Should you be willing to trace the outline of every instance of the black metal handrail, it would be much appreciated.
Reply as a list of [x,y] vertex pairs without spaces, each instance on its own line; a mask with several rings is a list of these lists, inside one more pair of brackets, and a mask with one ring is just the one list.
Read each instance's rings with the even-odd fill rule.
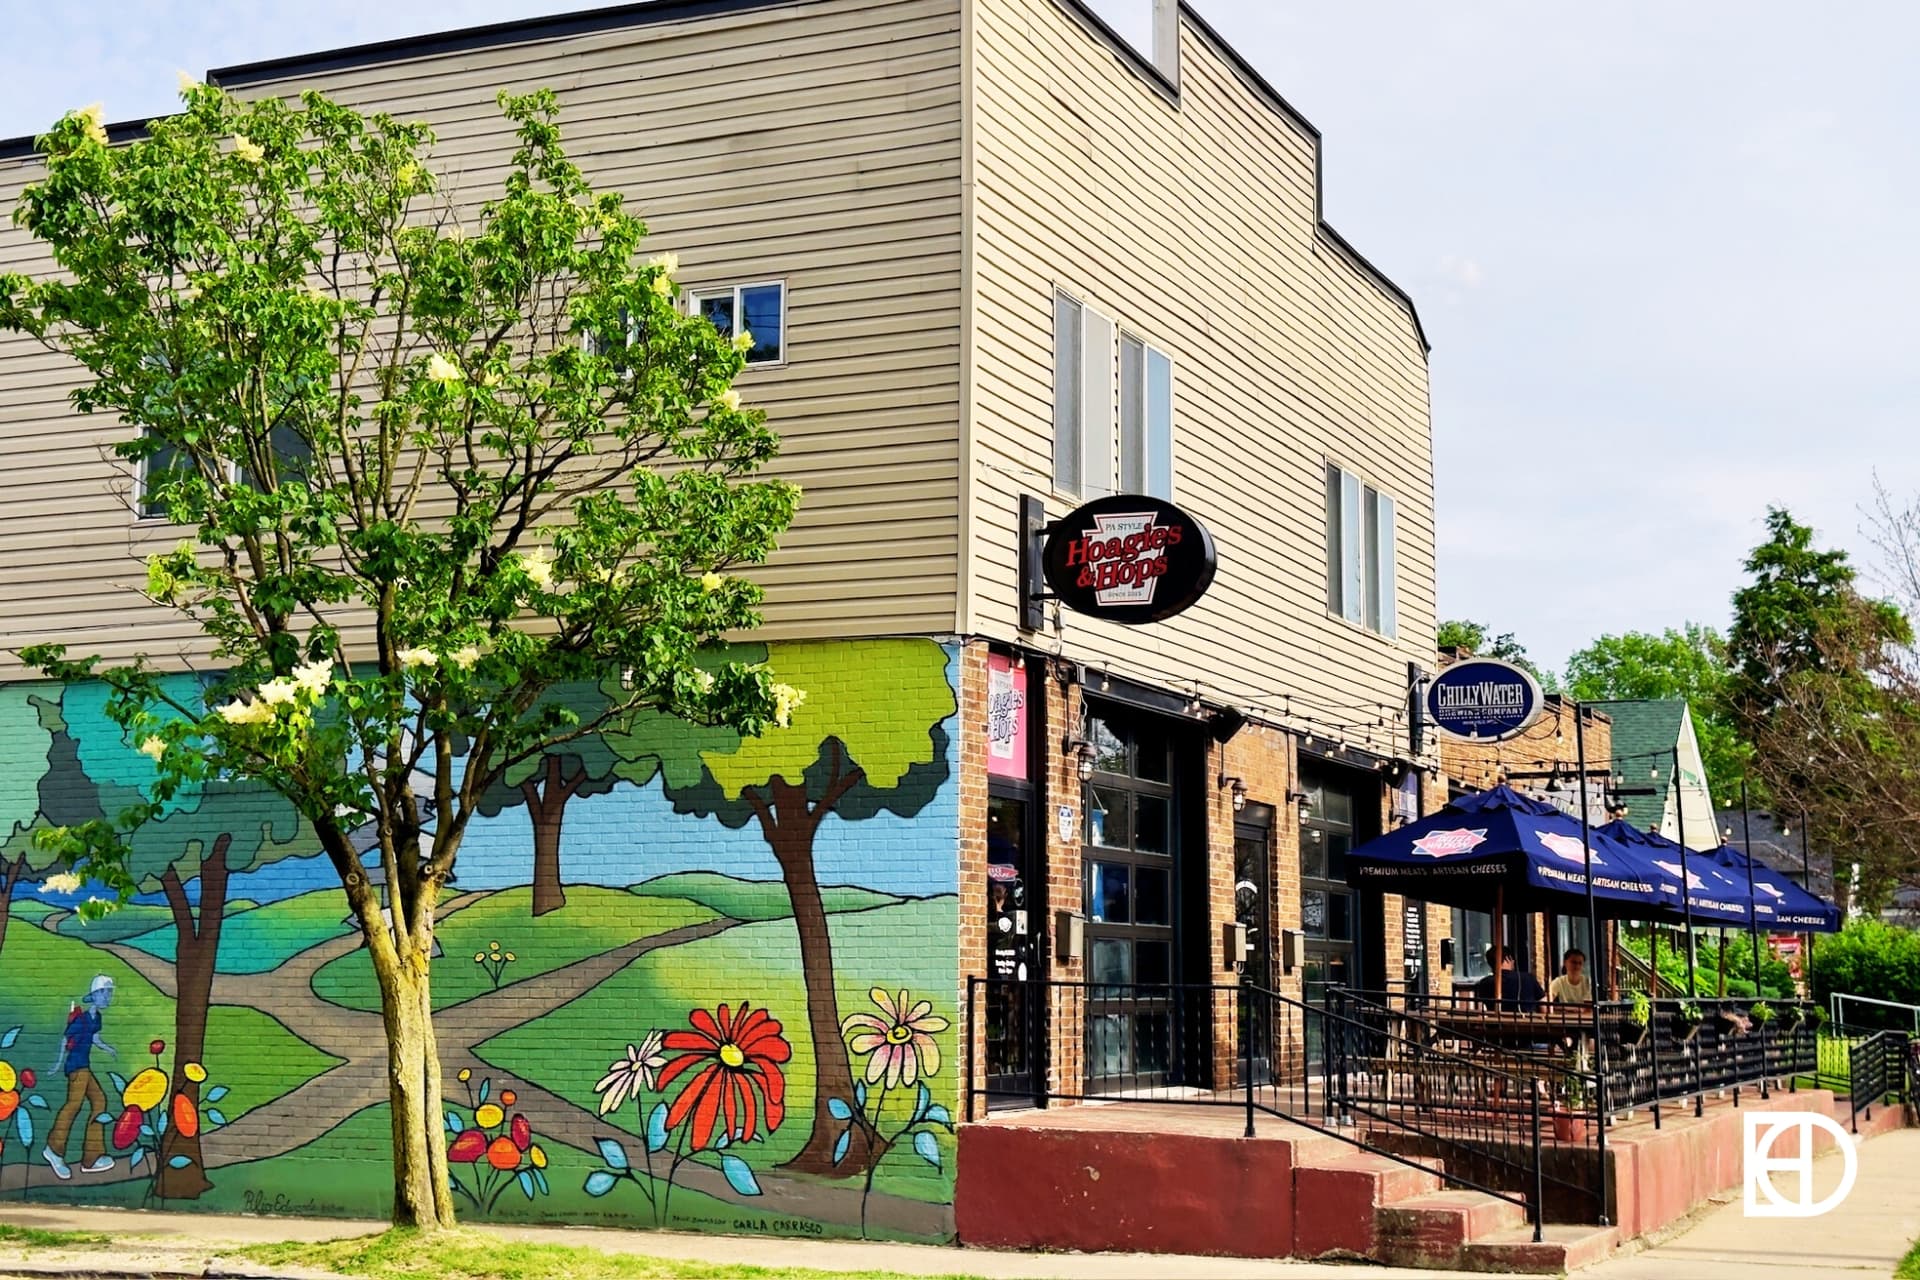
[[1543,1136],[1554,1122],[1551,1102],[1531,1079],[1503,1071],[1494,1064],[1412,1041],[1355,1017],[1318,1007],[1254,985],[1161,985],[970,977],[966,994],[969,1054],[984,1023],[1014,1010],[1050,1032],[1044,1067],[1016,1084],[996,1084],[970,1060],[965,1113],[970,1121],[998,1098],[1038,1103],[1119,1100],[1152,1104],[1241,1108],[1251,1137],[1260,1113],[1314,1130],[1461,1186],[1509,1201],[1526,1211],[1538,1239],[1547,1209],[1543,1183],[1556,1180],[1546,1166]]
[[1601,1058],[1609,1080],[1609,1096],[1617,1108],[1650,1107],[1658,1127],[1663,1104],[1691,1099],[1696,1114],[1701,1114],[1707,1093],[1730,1091],[1737,1106],[1743,1089],[1756,1088],[1764,1098],[1783,1080],[1789,1090],[1797,1089],[1798,1077],[1819,1071],[1815,1006],[1801,1002],[1764,1005],[1769,1016],[1761,1016],[1754,1001],[1701,997],[1602,1003]]
[[1905,1031],[1882,1030],[1872,1033],[1853,1044],[1849,1049],[1850,1124],[1856,1134],[1861,1116],[1871,1120],[1871,1106],[1884,1100],[1904,1101],[1910,1096],[1909,1089],[1913,1070],[1912,1037]]
[[1442,1058],[1471,1064],[1521,1082],[1525,1093],[1545,1105],[1555,1141],[1541,1162],[1540,1179],[1558,1189],[1550,1209],[1556,1220],[1608,1221],[1602,1080],[1583,1024],[1542,1026],[1543,1019],[1517,1008],[1489,1008],[1466,997],[1331,988],[1327,1004],[1354,1025],[1419,1060]]

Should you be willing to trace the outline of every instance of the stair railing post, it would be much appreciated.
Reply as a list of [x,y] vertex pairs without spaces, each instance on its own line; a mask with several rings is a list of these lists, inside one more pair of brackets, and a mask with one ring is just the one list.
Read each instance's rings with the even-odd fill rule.
[[1256,1037],[1256,1016],[1257,1004],[1254,999],[1252,986],[1243,978],[1239,991],[1239,998],[1242,1003],[1240,1023],[1242,1028],[1246,1099],[1245,1122],[1245,1138],[1254,1138],[1255,1117],[1254,1092],[1255,1084],[1253,1047]]
[[1537,1088],[1531,1091],[1533,1175],[1531,1214],[1533,1221],[1533,1239],[1537,1244],[1543,1240],[1544,1201],[1543,1152],[1541,1130],[1540,1094]]

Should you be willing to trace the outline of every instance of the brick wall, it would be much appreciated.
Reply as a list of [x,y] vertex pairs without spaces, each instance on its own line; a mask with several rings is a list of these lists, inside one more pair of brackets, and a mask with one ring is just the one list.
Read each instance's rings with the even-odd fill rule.
[[[979,682],[972,656],[925,639],[799,643],[746,651],[808,694],[792,725],[748,745],[660,730],[642,752],[607,742],[593,764],[563,760],[566,799],[509,788],[472,822],[439,914],[433,981],[450,1127],[460,1208],[470,1218],[850,1235],[866,1230],[925,1239],[950,1238],[954,1143],[948,1124],[962,1101],[962,948],[977,958],[982,929],[961,927],[959,901],[979,904],[985,822],[980,746],[958,704]],[[27,828],[119,812],[152,783],[152,768],[107,717],[98,685],[0,684],[0,806],[0,853],[29,858],[0,937],[0,1060],[39,1073],[18,1107],[34,1137],[0,1146],[0,1194],[65,1202],[212,1210],[386,1216],[391,1195],[384,1045],[376,986],[331,865],[286,806],[259,789],[204,794],[135,837],[142,895],[98,924],[83,924],[72,907],[101,888],[48,883]],[[665,1183],[646,1177],[649,1117],[724,1060],[718,1051],[602,1112],[603,1081],[662,1033],[739,1019],[752,1009],[774,1020],[757,1031],[766,1069],[784,1077],[783,1107],[770,1106],[765,1073],[724,1152],[675,1125],[678,1188],[666,1215]],[[70,1009],[99,975],[115,983],[100,1034],[120,1055],[92,1054],[93,1101],[77,1071],[75,1124],[53,1135],[71,1081],[58,1069]],[[868,1193],[860,1153],[835,1145],[858,1111],[891,1136],[915,1124],[929,1139],[896,1138]],[[552,836],[564,904],[536,914],[530,883],[538,829]],[[157,1154],[156,1116],[174,1117],[190,1106],[201,1132],[179,1169]],[[819,787],[837,758],[864,771],[835,811],[818,810]],[[820,893],[827,926],[808,943],[793,917],[797,890]],[[196,1036],[195,957],[211,966],[204,1044]],[[761,811],[809,839],[776,857]],[[910,1033],[900,1049],[883,1049],[863,1031],[900,1024]],[[219,847],[229,863],[225,894],[204,862]],[[168,906],[160,883],[170,867],[181,879],[181,900]],[[104,1137],[112,1168],[84,1173]],[[836,1049],[851,1077],[828,1087]],[[194,944],[220,919],[218,951]],[[773,782],[806,779],[811,800]],[[40,1155],[51,1140],[68,1178]],[[99,1109],[117,1118],[112,1131],[91,1121]]]

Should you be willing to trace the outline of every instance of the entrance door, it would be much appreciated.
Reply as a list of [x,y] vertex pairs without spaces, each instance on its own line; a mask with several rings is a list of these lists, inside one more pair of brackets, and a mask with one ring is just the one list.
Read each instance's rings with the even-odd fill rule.
[[1084,789],[1084,897],[1088,954],[1088,1084],[1091,1092],[1155,1087],[1165,1083],[1184,1051],[1175,1042],[1179,1020],[1173,983],[1176,948],[1175,905],[1176,834],[1172,753],[1168,736],[1153,717],[1089,707],[1084,732],[1094,751],[1093,771]]
[[1033,878],[1030,798],[994,783],[988,798],[986,910],[987,1001],[984,1034],[989,1105],[1030,1106],[1038,1092],[1035,1070],[1039,1062],[1044,1004],[1026,984],[1037,972],[1028,890]]
[[[1274,986],[1270,903],[1268,887],[1272,882],[1271,849],[1273,810],[1265,805],[1248,805],[1234,823],[1235,895],[1236,921],[1247,930],[1247,958],[1242,969],[1245,977],[1256,985],[1270,989]],[[1254,1084],[1271,1082],[1270,1037],[1253,1033],[1248,1024],[1251,1009],[1248,1001],[1238,1001],[1239,1044],[1246,1045],[1250,1035],[1255,1046],[1253,1066]],[[1239,1071],[1244,1083],[1244,1054],[1239,1054]]]

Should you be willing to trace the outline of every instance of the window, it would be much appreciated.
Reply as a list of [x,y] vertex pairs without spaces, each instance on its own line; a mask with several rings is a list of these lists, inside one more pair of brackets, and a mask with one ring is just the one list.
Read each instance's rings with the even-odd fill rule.
[[1063,294],[1055,295],[1054,427],[1055,431],[1054,464],[1056,489],[1077,495],[1096,496],[1115,492],[1114,438],[1115,422],[1114,323],[1110,318]]
[[1473,983],[1491,972],[1487,954],[1493,935],[1491,914],[1454,908],[1451,921],[1455,960],[1452,980],[1457,984]]
[[690,303],[696,313],[707,318],[722,335],[730,337],[743,330],[752,335],[752,345],[746,353],[747,365],[770,365],[785,362],[785,283],[774,281],[691,291]]
[[1172,497],[1172,362],[1169,356],[1131,335],[1122,335],[1120,349],[1120,463],[1122,491],[1144,493],[1170,501]]
[[[175,446],[165,444],[142,461],[139,474],[140,498],[138,512],[139,518],[162,520],[168,518],[165,504],[157,499],[156,490],[164,479],[177,473],[190,473],[194,466]],[[307,441],[291,427],[283,424],[271,428],[269,438],[282,481],[306,479],[313,452]],[[239,483],[253,484],[251,473],[243,464],[234,461],[228,468],[230,477]]]
[[1395,579],[1396,546],[1394,524],[1395,504],[1392,498],[1344,469],[1330,463],[1326,470],[1328,608],[1333,613],[1390,638],[1397,636],[1397,605]]

